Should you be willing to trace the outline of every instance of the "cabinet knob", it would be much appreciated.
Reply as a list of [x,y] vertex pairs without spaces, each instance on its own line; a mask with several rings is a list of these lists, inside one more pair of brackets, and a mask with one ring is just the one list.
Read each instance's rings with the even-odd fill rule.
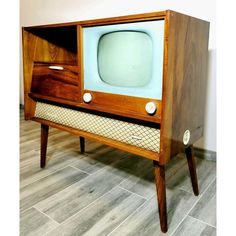
[[156,111],[157,110],[157,106],[155,102],[150,102],[146,103],[145,109],[146,111],[149,115],[153,115]]
[[92,101],[92,97],[91,93],[84,93],[83,98],[84,102],[86,103],[90,103]]

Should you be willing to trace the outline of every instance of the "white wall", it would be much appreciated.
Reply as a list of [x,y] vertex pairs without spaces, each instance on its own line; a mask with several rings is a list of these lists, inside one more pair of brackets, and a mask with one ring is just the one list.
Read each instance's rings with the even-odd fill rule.
[[[209,150],[216,151],[216,76],[215,72],[216,66],[216,41],[215,37],[216,23],[216,4],[215,0],[158,0],[98,0],[32,0],[21,0],[20,5],[20,15],[21,26],[26,26],[42,24],[70,22],[82,20],[109,17],[148,12],[159,11],[169,9],[210,21],[211,25],[210,31],[209,52],[208,92],[207,105],[207,109],[205,121],[206,126],[205,128],[204,137],[196,143],[196,146]],[[21,89],[20,100],[23,105],[22,70],[21,68]]]

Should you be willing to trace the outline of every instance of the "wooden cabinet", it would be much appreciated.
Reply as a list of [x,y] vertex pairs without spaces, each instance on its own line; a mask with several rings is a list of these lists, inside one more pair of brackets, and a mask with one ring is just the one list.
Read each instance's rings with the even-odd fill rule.
[[[163,232],[167,232],[167,225],[164,166],[173,156],[180,152],[186,152],[194,191],[197,196],[198,191],[196,171],[193,156],[192,145],[203,135],[206,92],[209,22],[168,10],[168,11],[157,12],[126,16],[58,24],[27,27],[23,28],[24,89],[25,97],[25,118],[34,120],[42,124],[41,161],[41,166],[45,167],[48,126],[68,131],[81,137],[81,150],[84,151],[84,138],[89,138],[100,142],[144,157],[153,160],[154,162],[161,227]],[[160,90],[162,96],[156,97],[130,95],[129,88],[120,94],[112,93],[112,89],[100,91],[86,88],[85,83],[91,71],[87,71],[87,64],[97,60],[99,47],[95,48],[86,41],[84,30],[90,28],[96,30],[100,27],[98,31],[104,35],[111,32],[141,32],[152,40],[152,64],[153,69],[161,60],[161,78],[158,89],[156,85],[150,87],[151,91]],[[154,43],[158,39],[154,30],[145,29],[146,25],[156,22],[162,22],[163,28],[159,33],[164,36],[158,44]],[[89,58],[85,65],[85,58],[89,51],[85,49],[85,44],[95,56]],[[95,68],[99,77],[98,61],[90,68]],[[106,132],[106,124],[110,126],[114,132]],[[84,99],[84,93],[88,93],[89,101]],[[160,60],[155,59],[155,53],[159,53]],[[83,119],[83,123],[77,123],[78,119]],[[126,138],[122,138],[124,134],[128,134]],[[154,112],[147,112],[153,108]],[[151,141],[158,139],[158,143]],[[157,74],[151,78],[156,79]],[[99,44],[99,38],[95,41]],[[158,49],[156,45],[161,45]],[[123,130],[128,128],[128,132]]]

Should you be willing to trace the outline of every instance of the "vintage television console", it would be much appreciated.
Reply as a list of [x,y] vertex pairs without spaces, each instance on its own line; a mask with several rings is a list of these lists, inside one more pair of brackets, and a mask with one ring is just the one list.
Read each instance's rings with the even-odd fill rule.
[[167,232],[167,222],[165,176],[165,164],[175,155],[181,152],[186,152],[194,194],[199,195],[196,171],[193,155],[193,143],[199,139],[203,133],[206,90],[209,22],[168,10],[160,12],[151,13],[59,24],[27,27],[23,28],[24,89],[25,101],[25,118],[39,122],[41,126],[41,167],[45,167],[48,132],[50,126],[67,131],[80,137],[81,152],[84,152],[84,138],[88,138],[143,157],[153,160],[161,227],[163,232]]

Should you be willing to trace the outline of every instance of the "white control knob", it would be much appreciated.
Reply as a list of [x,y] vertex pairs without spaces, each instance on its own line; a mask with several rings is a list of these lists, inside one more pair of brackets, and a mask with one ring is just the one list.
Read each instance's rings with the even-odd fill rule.
[[157,107],[156,103],[152,102],[148,102],[145,107],[146,112],[150,115],[152,115],[156,112],[157,108]]
[[90,103],[92,101],[92,97],[91,93],[84,93],[83,98],[84,102],[86,103]]

